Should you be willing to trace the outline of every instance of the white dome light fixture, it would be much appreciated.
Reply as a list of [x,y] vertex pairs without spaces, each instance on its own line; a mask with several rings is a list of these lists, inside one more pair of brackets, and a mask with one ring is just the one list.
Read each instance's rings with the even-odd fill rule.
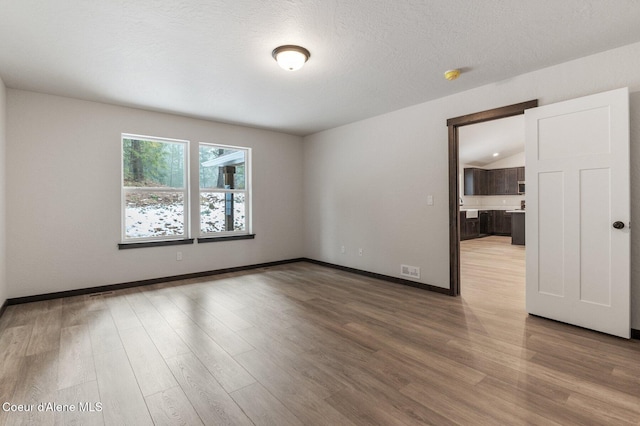
[[276,48],[272,51],[272,55],[280,67],[288,71],[295,71],[301,68],[310,57],[310,52],[306,49],[302,47],[294,45],[284,45]]

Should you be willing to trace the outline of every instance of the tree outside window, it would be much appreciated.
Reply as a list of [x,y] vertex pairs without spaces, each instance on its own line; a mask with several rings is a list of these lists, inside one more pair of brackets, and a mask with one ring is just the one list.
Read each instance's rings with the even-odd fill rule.
[[187,165],[188,141],[173,140],[132,135],[123,135],[122,140],[123,219],[123,242],[132,242],[188,238],[188,182]]

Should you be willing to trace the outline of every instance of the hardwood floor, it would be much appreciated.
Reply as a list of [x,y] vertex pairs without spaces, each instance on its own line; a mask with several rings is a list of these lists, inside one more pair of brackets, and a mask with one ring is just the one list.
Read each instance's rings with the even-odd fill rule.
[[[640,424],[640,344],[527,315],[524,311],[524,248],[511,246],[506,238],[492,237],[462,242],[462,297],[457,298],[368,278],[304,262],[206,278],[136,288],[95,296],[84,296],[11,306],[0,320],[0,403],[35,405],[32,412],[0,412],[0,424],[82,424],[135,425],[254,424],[258,425],[485,424]],[[51,402],[76,411],[37,411],[40,402]]]

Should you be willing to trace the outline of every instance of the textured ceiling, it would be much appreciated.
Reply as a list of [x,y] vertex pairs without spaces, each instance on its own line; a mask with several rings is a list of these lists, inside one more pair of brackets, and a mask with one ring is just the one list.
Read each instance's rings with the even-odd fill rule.
[[[640,1],[634,0],[437,0],[109,0],[0,0],[0,75],[8,87],[157,110],[305,135],[440,97],[597,52],[640,41]],[[291,74],[280,69],[271,57],[271,51],[281,44],[299,44],[310,50],[311,58],[303,69]],[[467,71],[455,82],[448,82],[441,77],[445,70],[458,67]]]

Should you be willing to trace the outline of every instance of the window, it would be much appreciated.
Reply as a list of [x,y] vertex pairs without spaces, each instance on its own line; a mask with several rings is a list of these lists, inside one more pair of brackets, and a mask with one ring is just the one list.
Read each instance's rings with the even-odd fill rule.
[[122,242],[126,243],[177,240],[188,238],[189,233],[188,224],[189,199],[188,188],[188,141],[174,140],[122,134],[122,213],[123,217]]
[[217,237],[250,234],[250,149],[246,148],[217,145],[203,143],[199,144],[199,161],[200,237]]

